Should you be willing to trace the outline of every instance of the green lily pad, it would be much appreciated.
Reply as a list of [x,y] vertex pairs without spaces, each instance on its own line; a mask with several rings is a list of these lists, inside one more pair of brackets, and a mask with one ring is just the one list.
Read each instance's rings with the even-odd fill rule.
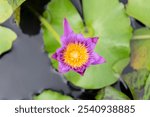
[[112,69],[116,72],[116,76],[120,77],[120,75],[122,72],[122,68],[124,68],[124,66],[125,66],[129,63],[130,59],[131,58],[124,58],[126,59],[122,59],[118,61],[118,62],[114,64],[112,68],[114,68]]
[[6,21],[12,14],[14,10],[15,10],[26,0],[0,0],[0,23],[2,23]]
[[12,15],[13,11],[11,5],[9,5],[7,0],[0,0],[0,23],[3,23],[4,22]]
[[132,50],[131,59],[131,65],[134,69],[139,70],[137,69],[142,69],[146,68],[146,69],[150,70],[150,50],[149,52],[150,48],[150,30],[147,28],[143,28],[136,30],[134,33],[133,39],[131,45],[131,52]]
[[33,99],[36,100],[71,100],[73,99],[69,96],[63,95],[57,92],[49,90],[46,90],[44,91],[40,94],[36,96],[33,96]]
[[125,95],[125,94],[110,86],[106,87],[100,90],[96,96],[96,100],[129,100],[129,97]]
[[[84,75],[85,76],[80,76],[80,75],[76,73],[71,71],[65,75],[69,81],[73,83],[74,85],[87,89],[96,89],[104,87],[109,85],[112,84],[117,81],[120,74],[120,73],[123,69],[128,63],[128,61],[123,61],[123,60],[128,58],[130,53],[130,49],[129,44],[132,33],[132,29],[130,25],[130,21],[128,17],[125,13],[124,6],[117,0],[93,0],[95,1],[89,0],[83,0],[83,8],[86,27],[83,26],[83,23],[79,14],[72,4],[71,4],[70,0],[52,0],[48,5],[46,11],[45,10],[44,16],[51,25],[57,32],[60,36],[63,34],[63,20],[65,17],[68,19],[71,26],[76,33],[83,33],[86,37],[88,36],[92,37],[95,36],[99,36],[100,38],[95,50],[95,51],[101,55],[106,59],[106,63],[101,65],[92,66],[88,68]],[[48,30],[44,30],[44,37],[45,47],[46,51],[50,53],[54,53],[59,46],[60,46],[56,40],[52,36],[52,34],[48,33]],[[113,65],[117,65],[118,61],[121,67],[117,67],[113,68]],[[87,30],[86,32],[84,31]]]
[[0,26],[0,55],[5,52],[11,49],[13,41],[16,39],[17,35],[11,30],[7,28]]
[[[125,81],[129,88],[132,94],[134,99],[143,99],[145,85],[148,77],[149,76],[149,72],[145,69],[140,69],[142,70],[134,71],[123,76],[124,81]],[[146,91],[147,89],[149,87],[146,87]]]
[[15,10],[24,2],[26,1],[24,0],[7,0],[12,7],[14,11]]
[[150,100],[150,74],[148,78],[146,81],[146,83],[144,89],[144,94],[143,99]]
[[126,11],[128,14],[129,15],[137,19],[143,23],[148,26],[150,26],[150,14],[149,13],[150,9],[149,4],[150,6],[150,0],[143,0],[145,1],[141,0],[128,0],[128,3],[126,7]]

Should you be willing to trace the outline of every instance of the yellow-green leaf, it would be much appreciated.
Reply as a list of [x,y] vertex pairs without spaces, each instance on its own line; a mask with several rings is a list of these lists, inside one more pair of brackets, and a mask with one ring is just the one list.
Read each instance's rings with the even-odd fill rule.
[[146,83],[144,89],[144,94],[143,99],[150,100],[150,74],[146,81]]
[[150,12],[149,14],[150,10],[150,0],[128,0],[128,3],[126,7],[126,11],[128,14],[129,15],[137,19],[143,23],[148,26],[150,26]]
[[4,22],[12,15],[13,11],[11,5],[9,5],[7,0],[0,0],[0,24]]
[[71,100],[73,99],[69,96],[63,95],[57,92],[49,90],[46,90],[44,91],[40,94],[36,96],[33,96],[33,99],[36,100]]
[[13,10],[15,10],[24,2],[26,1],[24,0],[8,0],[9,4],[11,5]]
[[11,49],[13,41],[16,39],[17,35],[10,29],[0,26],[0,55],[5,52]]
[[100,90],[96,96],[96,100],[129,100],[129,97],[125,95],[125,94],[110,86],[106,87]]
[[145,85],[148,77],[149,76],[149,72],[145,69],[140,69],[142,70],[134,71],[123,76],[124,81],[125,81],[129,88],[131,92],[133,97],[135,100],[138,99],[143,99]]
[[146,69],[150,70],[150,30],[147,28],[142,28],[140,29],[139,29],[134,32],[133,39],[131,45],[131,66],[135,69],[137,70],[146,68]]

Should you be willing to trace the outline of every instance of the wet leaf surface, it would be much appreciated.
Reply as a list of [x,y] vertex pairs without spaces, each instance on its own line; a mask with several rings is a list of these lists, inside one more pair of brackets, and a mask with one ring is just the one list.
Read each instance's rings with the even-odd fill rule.
[[44,91],[40,94],[36,96],[33,97],[34,100],[71,100],[73,99],[69,96],[63,95],[57,92],[49,90],[45,90],[47,91]]
[[148,100],[150,100],[150,74],[146,81],[146,83],[144,89],[144,94],[143,99]]
[[114,88],[110,86],[109,86],[107,87],[106,87],[100,90],[97,95],[96,98],[96,100],[129,100],[130,98],[123,93]]
[[149,71],[145,70],[147,69],[143,69],[141,70],[135,71],[127,74],[123,76],[124,81],[126,82],[131,92],[133,97],[135,100],[139,99],[143,99],[144,92],[144,88],[148,77],[149,75]]
[[10,29],[0,26],[0,55],[7,51],[11,49],[13,43],[17,37],[16,33],[15,33]]
[[150,70],[150,50],[149,52],[150,48],[150,30],[147,28],[140,28],[142,29],[135,30],[133,37],[133,39],[131,43],[131,52],[132,50],[131,59],[131,65],[134,69],[139,70],[137,69],[142,69],[146,68],[146,69]]
[[147,12],[150,11],[150,6],[149,8],[150,0],[143,0],[145,1],[141,0],[128,0],[128,4],[126,6],[126,11],[128,14],[129,15],[140,21],[145,24],[145,25],[150,26],[150,19],[149,21],[150,17],[150,14]]
[[13,11],[11,5],[9,5],[7,0],[0,0],[0,24],[4,22],[12,15]]
[[24,0],[7,0],[10,5],[12,6],[13,10],[15,10],[24,2],[26,1]]

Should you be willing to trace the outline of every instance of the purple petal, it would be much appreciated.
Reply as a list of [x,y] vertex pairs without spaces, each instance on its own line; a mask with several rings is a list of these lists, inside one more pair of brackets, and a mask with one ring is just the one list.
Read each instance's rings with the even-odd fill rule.
[[77,35],[79,34],[76,34],[73,32],[71,33],[66,36],[65,35],[61,36],[62,47],[63,46],[65,46],[69,44],[70,43],[74,43],[80,39],[77,39]]
[[73,70],[83,76],[85,72],[86,68],[85,66],[75,69],[73,69]]
[[92,65],[101,64],[105,62],[107,61],[103,58],[103,57],[98,55],[98,54],[94,52],[93,55],[92,60],[91,58],[91,63]]
[[55,54],[52,54],[51,58],[52,56],[52,58],[57,60],[57,55],[58,57],[57,53],[53,53]]
[[66,36],[73,32],[73,31],[70,26],[66,18],[64,20],[64,36]]
[[63,61],[63,54],[64,48],[63,47],[58,49],[57,48],[56,54],[55,52],[52,56],[52,58],[58,60],[59,61]]
[[87,39],[88,45],[89,43],[92,50],[95,48],[95,47],[98,41],[98,37],[95,37]]
[[60,73],[65,73],[69,71],[70,69],[70,67],[61,62],[59,62],[59,66],[58,69]]
[[76,34],[77,39],[82,40],[86,41],[85,40],[85,39],[83,35],[81,34]]
[[66,36],[62,35],[64,36],[61,36],[61,44],[63,45],[67,45],[67,41],[68,41]]

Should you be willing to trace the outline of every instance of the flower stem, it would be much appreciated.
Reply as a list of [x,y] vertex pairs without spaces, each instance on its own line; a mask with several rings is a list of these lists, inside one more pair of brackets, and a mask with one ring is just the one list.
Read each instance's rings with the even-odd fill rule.
[[47,28],[50,33],[51,33],[56,40],[57,41],[60,43],[60,36],[59,35],[48,21],[37,12],[32,8],[30,6],[26,6],[35,14],[33,15],[36,15],[43,25],[43,26]]
[[131,39],[135,40],[146,39],[150,39],[150,35],[140,35],[136,36],[132,36],[134,37]]
[[59,35],[55,30],[48,22],[46,19],[41,16],[39,16],[39,18],[43,25],[47,28],[49,32],[51,32],[55,39],[60,43],[60,36]]

